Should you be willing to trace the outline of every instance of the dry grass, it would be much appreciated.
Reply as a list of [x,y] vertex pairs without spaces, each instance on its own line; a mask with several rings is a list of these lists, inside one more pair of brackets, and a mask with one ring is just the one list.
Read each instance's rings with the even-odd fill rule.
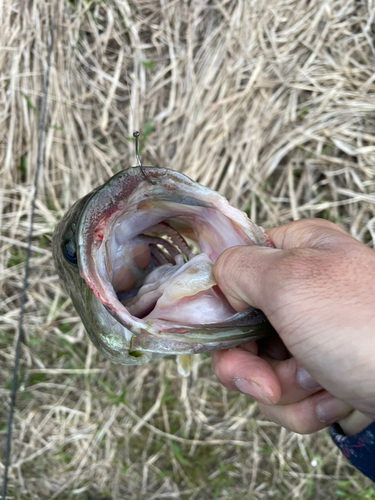
[[[59,283],[51,261],[50,241],[53,228],[66,209],[78,198],[122,168],[135,164],[133,145],[127,138],[136,127],[144,133],[143,162],[177,169],[226,195],[233,204],[247,210],[253,220],[270,226],[305,217],[324,217],[336,222],[372,248],[375,242],[375,40],[375,5],[373,1],[335,0],[207,1],[60,0],[57,17],[43,167],[38,198],[25,326],[25,342],[21,352],[20,382],[14,426],[9,498],[26,499],[184,499],[375,499],[371,484],[342,459],[326,432],[300,437],[265,421],[250,400],[221,388],[213,374],[209,358],[197,356],[191,381],[181,380],[171,359],[133,369],[111,365],[90,344],[74,309]],[[37,123],[52,7],[48,0],[4,0],[1,5],[0,58],[1,256],[0,405],[0,448],[4,446],[15,333],[18,314],[37,149]]]

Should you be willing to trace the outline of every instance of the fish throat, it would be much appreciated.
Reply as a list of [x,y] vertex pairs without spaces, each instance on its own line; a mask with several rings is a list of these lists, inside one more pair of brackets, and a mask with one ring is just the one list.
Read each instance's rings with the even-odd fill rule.
[[[227,217],[214,208],[204,205],[200,200],[195,200],[194,205],[157,199],[145,200],[119,210],[105,221],[101,221],[95,229],[91,255],[96,264],[96,272],[91,278],[96,281],[100,288],[105,288],[112,297],[110,309],[118,314],[122,311],[122,305],[132,317],[148,321],[164,321],[187,325],[213,324],[230,318],[235,313],[216,284],[212,271],[214,262],[223,251],[230,246],[245,243],[244,237]],[[145,198],[149,197],[146,189]]]

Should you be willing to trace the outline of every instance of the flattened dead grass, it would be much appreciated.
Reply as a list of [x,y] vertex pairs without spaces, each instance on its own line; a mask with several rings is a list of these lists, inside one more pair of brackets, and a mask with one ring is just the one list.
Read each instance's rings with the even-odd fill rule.
[[[18,395],[13,434],[12,460],[8,496],[19,499],[182,499],[356,499],[375,498],[370,483],[346,463],[325,432],[301,437],[264,420],[251,400],[223,389],[214,378],[209,358],[197,355],[191,381],[181,380],[172,361],[165,360],[134,369],[111,365],[89,343],[80,320],[58,281],[51,259],[50,239],[55,225],[70,204],[120,169],[136,164],[130,137],[135,128],[142,132],[142,163],[171,167],[224,194],[233,204],[247,211],[253,220],[268,227],[298,218],[321,217],[334,221],[372,248],[375,241],[375,130],[374,35],[375,4],[371,1],[338,0],[322,2],[301,0],[243,1],[81,1],[63,1],[58,6],[43,164],[37,206]],[[52,10],[50,1],[23,2],[4,0],[0,12],[0,78],[1,236],[0,447],[4,448],[15,332],[18,318],[37,148],[37,126]]]

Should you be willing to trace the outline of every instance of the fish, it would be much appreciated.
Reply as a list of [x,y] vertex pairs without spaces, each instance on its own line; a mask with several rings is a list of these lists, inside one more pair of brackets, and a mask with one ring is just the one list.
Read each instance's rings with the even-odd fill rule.
[[233,207],[222,195],[192,180],[182,173],[162,167],[131,167],[121,171],[75,203],[56,226],[52,240],[53,255],[56,269],[91,340],[97,349],[113,363],[125,365],[140,365],[166,356],[177,355],[179,373],[186,376],[191,368],[192,355],[230,348],[270,335],[274,330],[261,310],[251,307],[242,312],[235,311],[217,285],[213,272],[214,262],[228,248],[239,245],[272,246],[263,229],[252,222],[245,213]]

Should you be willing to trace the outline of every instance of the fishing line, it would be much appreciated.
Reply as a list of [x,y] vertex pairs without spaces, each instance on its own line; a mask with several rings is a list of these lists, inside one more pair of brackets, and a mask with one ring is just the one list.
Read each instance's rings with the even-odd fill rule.
[[26,300],[26,292],[28,287],[29,267],[31,252],[32,239],[37,196],[39,175],[41,168],[43,152],[43,142],[46,119],[47,101],[51,64],[52,52],[54,41],[55,20],[57,15],[58,0],[56,0],[50,27],[50,42],[47,54],[47,68],[43,87],[40,118],[39,125],[38,136],[37,160],[34,181],[34,190],[31,205],[30,223],[28,237],[23,285],[21,295],[20,313],[18,324],[18,330],[15,351],[15,357],[11,389],[9,415],[8,420],[4,467],[4,472],[2,490],[2,500],[6,499],[8,476],[10,461],[11,446],[13,419],[17,389],[17,383],[21,341],[23,330],[23,323]]
[[[153,185],[158,183],[154,180],[150,179],[146,173],[142,165],[139,155],[139,139],[140,133],[137,129],[133,133],[133,137],[135,141],[135,153],[137,162],[140,169],[146,181]],[[133,124],[136,126],[136,121],[135,110],[133,109],[132,100],[130,89],[128,84],[129,103],[130,107],[130,113],[132,117]],[[126,66],[126,61],[124,68],[128,83],[131,81],[128,74]]]

